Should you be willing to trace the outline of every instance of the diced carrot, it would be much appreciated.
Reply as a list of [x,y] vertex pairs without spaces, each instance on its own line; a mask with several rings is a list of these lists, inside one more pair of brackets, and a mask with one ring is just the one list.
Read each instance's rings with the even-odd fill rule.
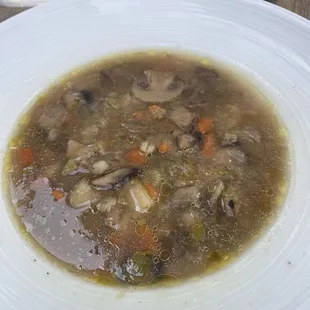
[[29,166],[33,163],[34,159],[33,152],[31,148],[21,148],[19,154],[20,161],[23,168],[25,168]]
[[136,235],[140,236],[144,235],[145,232],[147,228],[147,225],[145,221],[144,220],[140,220],[136,225],[135,227],[135,231]]
[[162,154],[164,154],[168,152],[169,150],[169,144],[165,141],[164,141],[160,144],[159,148],[159,152]]
[[146,183],[144,184],[146,189],[147,189],[148,193],[152,199],[157,199],[159,197],[159,193],[155,187],[150,183]]
[[63,199],[65,197],[65,193],[61,190],[56,189],[56,191],[55,189],[52,193],[56,201]]
[[153,105],[148,107],[150,113],[151,112],[155,112],[159,110],[160,109],[162,109],[157,105]]
[[214,157],[216,152],[216,138],[214,134],[207,134],[204,139],[203,144],[201,150],[204,156],[208,159],[210,159]]
[[147,111],[138,111],[134,113],[133,114],[133,118],[136,120],[146,120],[148,118],[148,114]]
[[131,243],[130,248],[135,251],[150,250],[150,251],[154,250],[157,244],[158,240],[156,236],[150,229],[147,225],[148,224],[144,224],[139,226],[138,231],[136,228],[135,231],[135,235],[130,234],[118,233],[114,233],[110,235],[109,240],[110,243],[120,248],[124,248],[128,247],[128,244]]
[[134,148],[130,150],[129,150],[125,156],[126,159],[129,163],[141,165],[145,164],[147,158],[138,148]]
[[119,247],[125,246],[127,238],[125,241],[123,234],[118,233],[114,233],[110,235],[109,241],[110,243]]
[[154,250],[157,244],[157,239],[156,235],[152,232],[148,226],[146,226],[144,233],[139,239],[137,243],[137,250],[141,250],[139,251],[146,250]]
[[196,125],[197,130],[201,133],[204,134],[210,132],[214,126],[214,119],[208,118],[203,118],[199,119]]

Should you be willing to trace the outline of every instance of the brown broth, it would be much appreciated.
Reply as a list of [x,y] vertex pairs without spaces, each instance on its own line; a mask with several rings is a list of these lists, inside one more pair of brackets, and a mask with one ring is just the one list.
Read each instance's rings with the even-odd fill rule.
[[[8,145],[5,162],[5,175],[9,201],[24,231],[55,260],[67,269],[101,283],[112,285],[126,283],[143,285],[157,283],[168,279],[181,280],[213,271],[232,260],[273,221],[286,196],[289,179],[288,142],[286,132],[273,107],[264,96],[240,75],[229,69],[202,58],[162,52],[144,52],[114,57],[71,72],[45,92],[22,117]],[[127,177],[111,188],[95,185],[98,179],[120,168],[126,168]],[[167,95],[168,101],[162,103],[144,102],[145,96],[151,96],[152,86],[157,92],[155,98]],[[153,70],[152,82],[151,86],[144,74],[145,70]],[[68,151],[68,141],[75,143]],[[138,90],[132,90],[134,84]]]

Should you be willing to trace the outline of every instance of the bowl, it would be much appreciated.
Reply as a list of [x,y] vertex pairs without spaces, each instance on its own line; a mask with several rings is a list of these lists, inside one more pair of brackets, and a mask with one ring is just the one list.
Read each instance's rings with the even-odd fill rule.
[[48,310],[149,309],[220,309],[241,310],[310,309],[310,266],[309,262],[310,208],[309,198],[310,180],[310,139],[310,23],[299,16],[262,1],[252,0],[160,0],[154,1],[134,0],[72,0],[60,1],[56,0],[30,10],[0,24],[0,145],[2,158],[9,137],[21,112],[34,101],[38,94],[70,70],[102,57],[125,51],[151,49],[186,51],[215,59],[244,73],[274,104],[287,127],[291,143],[292,174],[289,193],[275,224],[250,248],[234,263],[211,275],[170,287],[137,289],[132,287],[118,288],[100,286],[72,276],[55,266],[24,240],[13,221],[2,193],[0,197],[0,309]]

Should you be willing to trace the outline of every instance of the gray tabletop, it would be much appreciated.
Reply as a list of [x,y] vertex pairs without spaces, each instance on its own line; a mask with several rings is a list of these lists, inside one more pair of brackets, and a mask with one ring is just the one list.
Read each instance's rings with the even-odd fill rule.
[[[294,12],[300,15],[309,19],[310,19],[310,0],[266,0],[273,3],[274,3]],[[6,8],[2,6],[0,6],[0,22],[3,21],[8,18],[21,12],[26,9],[14,8]]]

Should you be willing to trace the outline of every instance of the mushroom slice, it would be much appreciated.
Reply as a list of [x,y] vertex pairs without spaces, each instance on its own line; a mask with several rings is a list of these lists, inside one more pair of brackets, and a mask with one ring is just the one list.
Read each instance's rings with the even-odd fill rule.
[[181,81],[176,81],[174,73],[168,72],[160,72],[151,70],[147,70],[144,72],[146,77],[147,87],[143,87],[141,81],[136,79],[133,84],[132,89],[134,96],[144,102],[163,103],[172,100],[178,96],[182,93],[185,84]]
[[121,187],[124,184],[131,178],[135,176],[139,173],[139,169],[135,168],[120,168],[109,172],[102,176],[98,178],[92,179],[91,183],[94,188],[98,190],[104,190],[117,189]]
[[234,209],[235,205],[234,200],[229,200],[228,203],[223,199],[221,201],[221,208],[223,212],[224,212],[227,217],[235,217],[235,213]]

